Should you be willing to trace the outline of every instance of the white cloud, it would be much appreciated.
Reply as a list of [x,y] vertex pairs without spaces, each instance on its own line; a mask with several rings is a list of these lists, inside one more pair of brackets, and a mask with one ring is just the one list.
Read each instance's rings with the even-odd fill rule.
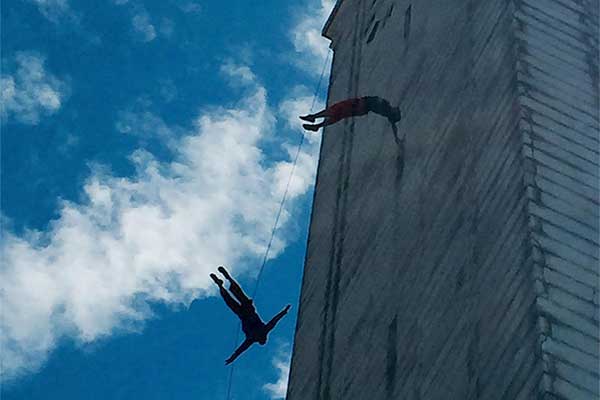
[[[164,164],[140,149],[131,156],[138,170],[134,177],[119,178],[99,169],[89,177],[83,189],[85,199],[78,203],[63,202],[57,218],[46,232],[32,231],[20,236],[5,230],[3,234],[0,274],[3,317],[0,323],[0,344],[3,362],[2,379],[10,379],[38,368],[60,339],[69,336],[84,344],[111,335],[116,331],[138,329],[151,314],[148,303],[187,304],[193,299],[217,293],[207,274],[220,264],[226,264],[235,274],[252,273],[265,248],[275,216],[291,170],[291,161],[296,153],[296,142],[282,144],[289,157],[283,161],[268,160],[260,146],[264,139],[274,140],[275,117],[267,102],[267,94],[250,68],[227,62],[221,69],[233,85],[246,85],[251,94],[235,105],[204,110],[198,118],[194,130],[179,138],[159,116],[146,112],[123,112],[116,126],[123,133],[152,134],[174,141],[174,161]],[[64,100],[64,83],[44,71],[42,58],[24,54],[18,61],[19,69],[14,75],[2,75],[2,116],[13,114],[22,122],[37,123],[40,114],[56,112]],[[295,199],[305,193],[314,181],[320,136],[304,132],[297,116],[309,112],[313,94],[299,86],[277,109],[287,128],[305,135],[306,141],[290,186],[289,199],[280,222],[282,228],[275,239],[271,257],[282,251],[286,245],[282,232],[289,228]],[[299,18],[291,33],[300,66],[316,77],[320,72],[327,52],[327,41],[319,36],[334,1],[322,0],[317,13],[307,13]],[[289,355],[273,361],[280,374],[278,381],[264,386],[273,398],[284,398],[289,370]],[[143,41],[151,41],[157,36],[147,12],[138,12],[131,22]],[[198,12],[200,7],[190,2],[185,12]]]
[[300,15],[290,34],[296,53],[293,57],[294,63],[301,68],[313,75],[318,76],[321,72],[326,59],[328,51],[329,41],[321,36],[321,31],[335,4],[335,0],[312,0],[311,4]]
[[191,14],[200,13],[202,10],[202,6],[198,3],[190,1],[183,4],[180,7],[181,10],[186,13],[193,13]]
[[305,133],[309,141],[314,142],[320,141],[320,135],[319,135],[305,131],[301,126],[304,122],[297,117],[323,108],[324,104],[323,99],[319,97],[316,98],[313,105],[314,93],[311,93],[312,89],[299,85],[289,91],[290,97],[281,103],[279,109],[280,114],[284,119],[288,127],[297,131]]
[[[304,136],[304,144],[306,151],[302,151],[298,157],[297,166],[290,184],[289,190],[290,196],[295,196],[304,190],[303,188],[315,181],[318,159],[318,148],[320,147],[321,135],[305,131],[302,127],[302,122],[297,116],[309,113],[313,100],[313,94],[309,94],[308,89],[304,87],[299,86],[289,92],[293,95],[288,99],[284,100],[279,106],[279,114],[288,128],[293,130]],[[284,182],[284,177],[290,176],[292,164],[281,164],[275,173],[280,177],[279,182]],[[297,142],[284,145],[290,158],[294,158],[297,151]],[[320,100],[314,103],[314,109],[320,109],[323,104]]]
[[175,25],[173,21],[172,20],[167,18],[163,18],[161,21],[160,30],[161,34],[166,37],[169,38],[173,35],[175,29]]
[[175,125],[169,125],[159,116],[145,109],[138,109],[145,106],[143,101],[139,101],[141,102],[132,109],[120,112],[119,111],[115,125],[116,130],[124,134],[137,136],[140,140],[140,144],[142,147],[148,144],[148,139],[156,139],[160,140],[162,145],[176,152],[180,144],[179,139],[186,134],[185,128]]
[[167,79],[159,81],[160,89],[160,93],[162,97],[165,102],[171,102],[177,98],[178,94],[177,88],[174,83],[172,79]]
[[72,149],[76,148],[79,145],[80,139],[79,137],[71,133],[65,133],[63,137],[64,137],[63,142],[57,147],[57,151],[64,156],[70,153]]
[[148,111],[137,112],[131,111],[124,111],[119,113],[118,119],[115,126],[118,131],[122,133],[131,134],[143,137],[149,137],[154,136],[169,140],[174,139],[174,128],[169,127],[160,117]]
[[287,391],[291,358],[291,354],[288,352],[280,352],[280,354],[272,360],[273,366],[278,370],[278,380],[274,383],[269,383],[264,385],[263,388],[269,395],[273,399],[285,399]]
[[53,22],[58,22],[59,19],[65,16],[69,16],[71,14],[71,10],[69,4],[67,0],[29,0],[30,2],[35,3],[38,7],[39,11],[49,20]]
[[44,59],[35,53],[27,52],[18,52],[15,58],[16,70],[12,74],[0,76],[1,98],[1,116],[4,121],[12,115],[16,119],[22,123],[34,125],[39,122],[41,115],[50,115],[56,112],[61,106],[66,95],[67,87],[65,83],[46,71],[44,65]]
[[255,75],[249,67],[245,65],[240,65],[235,63],[231,61],[227,61],[221,67],[221,73],[225,75],[226,78],[228,78],[228,83],[233,86],[246,86],[253,83],[257,79]]
[[135,31],[141,40],[145,42],[150,42],[156,38],[156,32],[155,28],[151,22],[149,15],[145,12],[140,12],[133,17],[132,22],[133,27]]
[[[8,231],[3,231],[0,300],[3,307],[3,317],[0,322],[0,344],[3,361],[3,379],[10,379],[38,368],[63,336],[73,337],[80,343],[87,343],[123,330],[138,329],[150,315],[148,303],[187,304],[193,299],[217,294],[207,274],[220,264],[228,265],[234,274],[253,273],[266,247],[290,167],[290,160],[268,161],[260,146],[264,138],[274,139],[275,118],[267,102],[267,90],[255,83],[250,83],[249,95],[234,106],[216,108],[201,113],[192,132],[180,139],[173,162],[160,162],[147,152],[137,151],[131,156],[138,172],[131,178],[117,177],[99,169],[88,178],[83,189],[85,199],[78,203],[62,202],[58,217],[46,232],[32,231],[20,236]],[[314,176],[316,142],[309,142],[301,156],[292,190],[281,219],[283,233],[288,229],[295,198],[306,192],[312,183],[308,176]],[[286,246],[281,229],[274,242],[271,257],[276,256]],[[285,103],[281,109],[292,109],[295,103]]]

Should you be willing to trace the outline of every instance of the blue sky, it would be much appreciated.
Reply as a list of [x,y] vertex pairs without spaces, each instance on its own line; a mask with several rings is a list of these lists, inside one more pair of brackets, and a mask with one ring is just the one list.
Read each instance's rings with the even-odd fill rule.
[[[327,52],[327,43],[318,33],[334,2],[311,0],[292,3],[277,1],[107,0],[99,3],[68,0],[18,0],[2,3],[1,113],[2,293],[1,297],[2,399],[131,399],[224,399],[228,372],[223,362],[233,350],[237,321],[227,310],[207,275],[223,263],[251,290],[291,168],[291,161],[301,130],[297,115],[308,111]],[[236,362],[232,398],[255,399],[281,398],[291,350],[320,137],[308,135],[290,189],[290,194],[256,301],[260,314],[267,320],[289,302],[294,308],[271,335],[267,346],[252,348]],[[323,82],[317,107],[322,103],[327,82]]]

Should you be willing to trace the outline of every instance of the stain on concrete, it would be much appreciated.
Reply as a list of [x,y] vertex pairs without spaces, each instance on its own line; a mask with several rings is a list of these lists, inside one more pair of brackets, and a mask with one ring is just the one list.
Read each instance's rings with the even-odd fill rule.
[[396,380],[397,352],[397,328],[398,318],[396,315],[388,326],[387,348],[386,357],[386,368],[385,373],[386,391],[390,399],[392,398],[395,390]]

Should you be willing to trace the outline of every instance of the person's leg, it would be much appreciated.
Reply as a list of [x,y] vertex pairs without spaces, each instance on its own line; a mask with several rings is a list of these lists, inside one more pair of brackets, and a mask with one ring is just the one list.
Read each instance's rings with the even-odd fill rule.
[[324,118],[328,116],[328,109],[325,109],[315,114],[311,114],[304,116],[300,116],[299,118],[305,121],[311,122],[311,123],[315,121],[318,118]]
[[230,283],[229,289],[238,300],[243,304],[251,301],[250,299],[244,292],[240,285],[235,281],[224,267],[220,266],[218,270]]
[[318,131],[319,129],[332,124],[338,121],[338,119],[335,119],[330,117],[326,117],[321,123],[312,125],[308,124],[304,124],[302,125],[305,130],[314,131]]
[[221,295],[228,306],[236,315],[240,316],[241,314],[241,305],[236,301],[233,298],[227,291],[223,286],[220,286],[219,289]]
[[209,275],[211,278],[219,287],[223,285],[223,280],[217,277],[217,275],[213,273],[210,273]]
[[218,285],[220,294],[227,305],[236,315],[241,316],[241,305],[236,301],[232,297],[223,286],[223,281],[214,274],[209,274],[213,280]]
[[302,125],[305,130],[316,132],[317,131],[322,127],[325,125],[322,123],[319,124],[313,124],[315,125],[308,124],[304,124]]

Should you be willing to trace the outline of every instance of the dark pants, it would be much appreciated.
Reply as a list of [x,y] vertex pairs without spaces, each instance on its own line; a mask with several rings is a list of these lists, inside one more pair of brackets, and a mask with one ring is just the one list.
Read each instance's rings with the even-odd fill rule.
[[253,302],[243,291],[239,285],[233,279],[229,282],[231,283],[229,290],[232,292],[236,299],[233,298],[226,289],[222,286],[219,287],[220,294],[229,308],[237,315],[241,318],[244,315],[246,315],[254,310]]
[[220,286],[220,293],[226,303],[229,307],[240,319],[242,323],[242,329],[247,335],[256,330],[264,327],[264,323],[260,318],[257,313],[252,300],[244,292],[238,283],[234,279],[229,277],[230,286],[229,289],[235,297],[235,300],[224,287]]

